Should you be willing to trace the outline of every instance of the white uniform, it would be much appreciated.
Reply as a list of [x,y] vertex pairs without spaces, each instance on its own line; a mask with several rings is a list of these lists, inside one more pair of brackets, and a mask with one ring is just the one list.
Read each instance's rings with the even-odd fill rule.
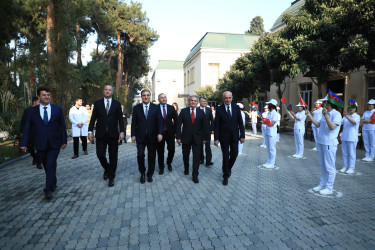
[[[281,115],[282,114],[278,113],[278,120],[277,124],[279,127],[280,130],[281,120]],[[276,140],[276,142],[279,142],[280,134],[281,133],[277,133]]]
[[304,140],[305,128],[305,124],[306,116],[304,111],[303,111],[296,113],[296,117],[300,120],[296,120],[295,118],[294,129],[294,136],[296,148],[296,155],[299,157],[303,157],[304,149]]
[[[238,145],[238,153],[241,154],[242,154],[243,149],[243,145],[239,140]],[[244,127],[245,125],[245,113],[242,111],[241,110],[241,115],[243,123]]]
[[356,122],[353,125],[345,116],[342,120],[343,130],[341,135],[342,147],[342,153],[344,164],[344,168],[346,169],[350,169],[354,170],[355,168],[356,154],[356,148],[358,140],[358,135],[360,120],[360,116],[356,113],[352,114],[354,115],[347,115]]
[[[374,159],[375,153],[375,124],[364,124],[362,128],[362,135],[365,149],[366,153],[365,157],[369,158]],[[370,121],[370,118],[375,111],[375,109],[374,109],[370,111],[365,111],[362,117],[363,120],[367,120]]]
[[274,110],[270,111],[272,112],[268,112],[267,117],[270,121],[270,122],[274,122],[274,125],[272,126],[265,125],[266,127],[265,131],[266,145],[268,151],[268,155],[267,164],[274,166],[276,157],[276,143],[277,129],[278,113]]
[[[266,132],[267,125],[266,125],[262,123],[261,130],[262,130],[263,140],[263,144],[261,144],[265,146],[266,144],[265,139],[266,135],[265,131]],[[268,110],[267,112],[263,112],[262,115],[263,118],[267,118],[267,116],[269,112]]]
[[336,174],[335,161],[338,142],[337,138],[339,133],[340,127],[342,120],[341,114],[334,109],[327,113],[332,123],[337,124],[336,128],[332,130],[328,126],[324,114],[319,122],[320,125],[317,143],[317,147],[318,159],[321,169],[320,186],[324,187],[332,191]]
[[[320,108],[313,111],[312,113],[314,120],[319,122],[322,117],[322,112],[323,108],[320,107]],[[319,128],[317,128],[314,124],[313,122],[311,125],[313,132],[315,143],[317,143],[318,134],[319,132]]]
[[256,135],[257,133],[257,129],[256,124],[257,126],[257,119],[258,113],[255,109],[254,111],[252,111],[250,115],[251,115],[251,121],[253,133],[253,135]]
[[[89,115],[87,110],[85,107],[81,106],[78,108],[74,106],[70,109],[69,114],[69,119],[72,124],[72,136],[74,137],[87,136],[88,134],[88,125],[87,121]],[[80,124],[81,123],[83,124],[82,128],[80,128],[76,125]]]

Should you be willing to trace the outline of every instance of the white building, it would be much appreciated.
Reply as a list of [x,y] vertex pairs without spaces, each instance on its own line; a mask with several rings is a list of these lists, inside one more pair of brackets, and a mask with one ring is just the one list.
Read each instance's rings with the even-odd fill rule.
[[171,103],[176,102],[180,107],[184,106],[184,99],[177,96],[184,93],[183,72],[183,61],[160,60],[156,68],[153,73],[152,78],[152,99],[157,101],[158,94],[163,93],[167,95],[168,100],[168,104],[173,104]]
[[194,95],[199,87],[204,87],[211,84],[215,89],[219,79],[223,77],[226,71],[228,71],[237,58],[244,54],[249,52],[253,44],[260,36],[241,34],[215,33],[207,32],[191,50],[183,65],[184,77],[184,90],[185,94]]

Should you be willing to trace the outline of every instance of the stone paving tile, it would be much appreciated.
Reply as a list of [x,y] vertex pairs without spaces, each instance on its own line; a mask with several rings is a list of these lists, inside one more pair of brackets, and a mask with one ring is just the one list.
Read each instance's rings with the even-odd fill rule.
[[[88,144],[89,155],[72,160],[72,141],[68,142],[68,147],[59,154],[57,171],[58,185],[52,201],[43,200],[44,172],[31,166],[31,158],[24,159],[0,169],[0,249],[290,249],[375,249],[375,163],[356,162],[358,175],[348,176],[337,174],[334,188],[343,196],[330,198],[310,194],[309,189],[318,184],[320,172],[316,152],[309,150],[315,143],[305,140],[305,161],[289,158],[295,151],[293,135],[281,134],[281,142],[277,144],[276,170],[265,170],[257,167],[266,162],[267,151],[258,147],[261,143],[261,137],[250,137],[248,131],[244,148],[244,155],[239,155],[227,187],[222,185],[221,160],[221,149],[212,146],[214,166],[208,168],[200,165],[200,184],[194,184],[190,177],[183,174],[181,147],[177,146],[172,172],[165,171],[164,175],[158,175],[157,166],[153,183],[140,184],[136,158],[136,144],[129,143],[119,146],[119,157],[117,174],[114,188],[108,188],[107,182],[102,179],[102,169],[95,155],[95,145]],[[336,169],[340,169],[343,164],[340,145],[337,151]],[[364,157],[364,150],[357,150],[357,159]]]

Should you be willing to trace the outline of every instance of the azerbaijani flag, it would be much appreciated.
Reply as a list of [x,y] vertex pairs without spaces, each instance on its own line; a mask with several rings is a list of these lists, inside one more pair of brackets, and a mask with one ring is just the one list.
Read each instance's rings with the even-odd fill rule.
[[289,106],[287,106],[287,110],[291,112],[292,110],[292,104],[289,104]]
[[354,100],[350,99],[349,98],[348,107],[351,108],[357,108],[358,106],[356,102]]
[[258,109],[258,105],[256,103],[252,102],[251,101],[252,107],[252,111],[254,111]]
[[308,108],[308,106],[301,96],[300,94],[300,105],[302,105],[306,107],[307,110]]
[[338,106],[342,108],[344,108],[344,103],[345,105],[344,101],[341,100],[335,93],[330,90],[329,89],[328,96],[328,100],[329,102]]

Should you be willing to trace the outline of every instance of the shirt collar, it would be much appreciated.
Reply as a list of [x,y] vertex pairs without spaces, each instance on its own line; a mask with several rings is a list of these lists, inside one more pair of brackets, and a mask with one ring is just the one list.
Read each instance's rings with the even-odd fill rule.
[[110,104],[112,102],[112,98],[107,99],[105,98],[104,97],[104,101],[106,104],[108,99]]
[[148,104],[142,103],[142,104],[144,108],[147,104],[148,107],[150,107],[150,101]]
[[227,105],[228,104],[224,103],[226,109],[227,108],[229,107],[231,110],[231,104]]
[[42,108],[47,107],[48,110],[49,108],[50,110],[51,106],[49,102],[47,106],[43,106],[42,104],[38,105],[40,106],[40,109],[44,109]]

